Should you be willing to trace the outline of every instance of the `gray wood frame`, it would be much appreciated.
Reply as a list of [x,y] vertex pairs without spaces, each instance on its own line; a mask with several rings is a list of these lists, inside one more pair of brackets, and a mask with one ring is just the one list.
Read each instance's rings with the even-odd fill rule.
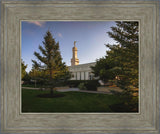
[[[114,1],[59,1],[52,0],[48,1],[20,1],[2,0],[2,17],[1,26],[2,30],[1,35],[1,111],[2,115],[1,120],[2,124],[1,128],[2,132],[14,133],[12,132],[21,133],[80,133],[141,133],[158,133],[159,127],[159,111],[158,107],[159,103],[159,37],[158,29],[159,27],[158,18],[159,2],[155,0],[155,1]],[[53,21],[62,20],[90,21],[97,20],[95,21],[118,20],[139,20],[140,26],[139,69],[140,105],[140,109],[139,113],[82,113],[46,113],[42,114],[38,113],[28,113],[30,114],[21,113],[21,79],[20,75],[21,55],[21,43],[20,22],[23,20],[55,20]]]

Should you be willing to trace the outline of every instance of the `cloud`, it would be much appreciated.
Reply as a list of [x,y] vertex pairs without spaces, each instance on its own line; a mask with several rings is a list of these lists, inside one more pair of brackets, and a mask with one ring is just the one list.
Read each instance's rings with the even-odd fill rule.
[[41,27],[46,23],[44,21],[26,21],[29,23],[34,24]]
[[61,33],[56,34],[58,35],[58,37],[62,38],[63,37]]

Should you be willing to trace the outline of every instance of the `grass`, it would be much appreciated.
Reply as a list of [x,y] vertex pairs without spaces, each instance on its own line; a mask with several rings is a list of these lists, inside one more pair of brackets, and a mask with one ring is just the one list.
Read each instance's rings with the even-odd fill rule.
[[22,89],[22,112],[115,112],[110,109],[111,104],[112,105],[114,105],[120,103],[121,101],[120,97],[116,96],[118,95],[99,94],[88,93],[76,92],[55,92],[58,94],[63,94],[64,96],[65,97],[55,98],[44,98],[36,97],[41,94],[46,94],[50,92],[48,91],[30,90],[26,89]]

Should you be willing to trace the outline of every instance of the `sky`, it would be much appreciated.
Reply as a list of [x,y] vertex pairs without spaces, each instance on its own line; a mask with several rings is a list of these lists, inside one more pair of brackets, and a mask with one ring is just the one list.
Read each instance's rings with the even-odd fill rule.
[[21,56],[27,67],[26,71],[28,72],[31,70],[32,66],[32,61],[30,60],[37,60],[33,53],[35,52],[33,51],[40,52],[38,48],[41,44],[43,47],[43,43],[42,43],[44,36],[48,30],[52,33],[53,37],[56,41],[57,42],[59,42],[61,55],[63,59],[67,66],[71,65],[72,52],[72,48],[74,45],[74,41],[77,41],[76,46],[78,50],[78,54],[79,64],[94,62],[98,59],[106,55],[106,51],[107,49],[105,45],[106,44],[114,44],[116,43],[113,39],[108,36],[107,31],[111,31],[111,27],[116,25],[115,22],[111,21],[21,21]]

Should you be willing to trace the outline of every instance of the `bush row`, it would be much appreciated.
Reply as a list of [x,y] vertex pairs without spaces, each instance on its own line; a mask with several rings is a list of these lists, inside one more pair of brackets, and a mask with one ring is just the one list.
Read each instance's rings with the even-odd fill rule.
[[70,87],[78,87],[81,83],[85,83],[83,84],[86,88],[86,90],[96,91],[98,86],[100,86],[98,80],[71,80],[69,81],[68,82]]
[[[84,87],[85,86],[87,90],[96,91],[98,86],[100,86],[98,80],[67,80],[69,81],[65,81],[59,82],[55,85],[58,86],[66,86],[73,87],[77,87],[82,83],[84,83]],[[34,87],[35,83],[33,82],[27,81],[29,82],[25,81],[23,85],[24,87],[25,85],[28,86]],[[42,87],[46,85],[45,82],[41,81],[37,81],[36,84],[37,87]]]

